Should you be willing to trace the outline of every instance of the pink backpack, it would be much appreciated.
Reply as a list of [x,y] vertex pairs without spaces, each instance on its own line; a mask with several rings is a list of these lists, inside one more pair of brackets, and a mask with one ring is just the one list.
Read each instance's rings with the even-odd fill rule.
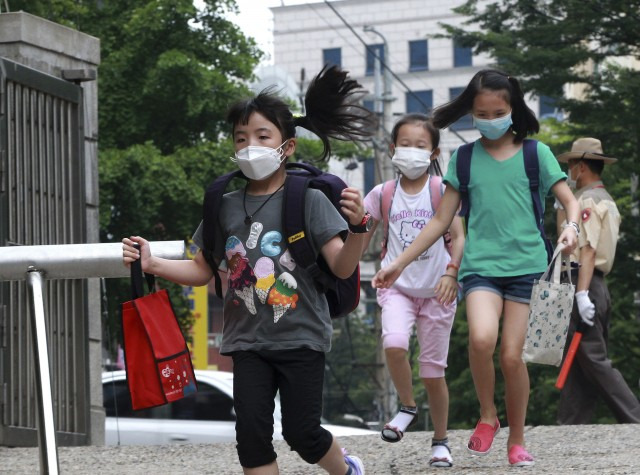
[[[382,259],[386,256],[389,228],[389,219],[393,200],[400,178],[399,178],[383,183],[380,195],[380,208],[383,225],[383,239],[381,245],[381,254],[380,258]],[[435,213],[440,203],[444,190],[442,186],[442,177],[433,175],[429,176],[429,189],[432,208]],[[443,236],[447,252],[451,255],[451,246],[452,246],[450,233],[448,230]]]

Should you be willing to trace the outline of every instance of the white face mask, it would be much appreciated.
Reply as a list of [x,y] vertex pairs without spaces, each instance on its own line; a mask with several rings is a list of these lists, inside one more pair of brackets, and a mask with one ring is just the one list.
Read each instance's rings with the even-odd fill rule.
[[580,178],[581,172],[579,172],[574,180],[571,176],[572,174],[572,169],[576,167],[578,165],[574,165],[569,171],[568,176],[566,182],[570,189],[575,190],[577,187],[577,182]]
[[406,178],[413,180],[418,178],[422,175],[426,173],[431,161],[430,159],[432,152],[428,150],[412,147],[396,147],[392,158],[392,162]]
[[289,141],[285,140],[278,148],[265,147],[261,146],[248,146],[236,152],[235,157],[231,159],[237,163],[239,168],[249,179],[256,180],[263,180],[268,178],[276,172],[285,158],[283,146]]

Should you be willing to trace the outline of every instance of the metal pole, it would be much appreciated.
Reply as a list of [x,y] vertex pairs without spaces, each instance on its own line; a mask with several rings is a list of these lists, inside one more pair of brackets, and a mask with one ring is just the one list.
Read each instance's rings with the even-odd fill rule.
[[[384,71],[382,75],[383,81],[383,94],[380,98],[376,91],[376,112],[379,111],[378,101],[382,101],[382,108],[383,120],[379,122],[379,130],[378,143],[374,145],[376,149],[381,149],[385,153],[387,144],[392,126],[392,104],[393,100],[391,88],[392,88],[392,74],[389,66],[390,62],[388,43],[384,35],[377,30],[374,26],[368,25],[364,25],[363,31],[375,34],[381,38],[383,43],[383,55],[385,64],[382,64],[379,57],[375,57],[376,67],[377,70],[379,63],[379,68]],[[390,160],[385,160],[382,156],[383,160],[378,163],[382,181],[386,181],[394,178],[394,171]],[[379,76],[379,72],[375,70],[377,78]]]
[[[383,101],[383,124],[385,137],[387,137],[390,141],[390,134],[393,126],[392,121],[392,103],[393,99],[391,90],[392,84],[391,72],[389,67],[390,63],[389,50],[388,44],[386,39],[382,34],[378,33],[383,40],[384,59],[388,66],[384,68],[383,79],[384,86]],[[394,170],[390,160],[385,160],[383,163],[383,175],[386,181],[394,178]]]
[[37,399],[36,403],[37,411],[38,442],[40,457],[40,472],[44,474],[58,474],[59,470],[55,428],[54,424],[52,390],[51,386],[45,317],[43,298],[43,276],[39,270],[30,268],[27,274],[26,278],[31,298],[30,302],[32,307],[31,315],[32,323],[32,334],[35,357]]
[[[389,68],[384,65],[379,57],[374,57],[374,75],[375,109],[378,117],[382,111],[382,119],[378,123],[378,128],[374,144],[376,182],[381,183],[392,179],[396,176],[388,152],[388,145],[390,141],[390,136],[392,116],[391,101],[391,74]],[[386,358],[380,338],[376,352],[376,378],[378,386],[378,395],[381,425],[390,420],[395,413],[397,404],[397,394],[386,365]],[[383,41],[383,56],[387,66],[390,64],[388,44],[385,37],[372,26],[366,24],[362,30],[378,35]],[[382,239],[383,226],[379,225],[370,244],[368,252],[376,256],[379,251],[378,246]],[[375,325],[375,332],[380,336],[382,329],[380,306],[376,306]],[[380,81],[382,75],[383,93],[380,95]],[[380,261],[376,260],[376,270],[380,269]]]

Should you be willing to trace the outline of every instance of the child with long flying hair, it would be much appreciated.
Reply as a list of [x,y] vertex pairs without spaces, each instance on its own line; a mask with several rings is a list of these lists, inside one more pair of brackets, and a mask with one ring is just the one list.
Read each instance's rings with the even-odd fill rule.
[[[329,139],[367,139],[373,127],[371,113],[356,104],[361,86],[336,67],[322,69],[310,84],[305,98],[306,116],[294,118],[287,104],[268,90],[232,106],[228,113],[236,153],[234,160],[248,179],[246,189],[225,193],[218,218],[216,248],[211,251],[218,268],[211,269],[201,251],[190,261],[171,261],[152,256],[147,241],[137,236],[123,239],[125,265],[141,258],[143,270],[184,285],[199,286],[207,284],[217,270],[226,270],[229,290],[224,297],[224,328],[220,352],[233,358],[237,452],[245,475],[277,474],[279,470],[272,442],[274,399],[280,393],[284,440],[308,463],[317,464],[332,475],[365,474],[360,458],[344,453],[332,435],[321,426],[322,396],[325,356],[331,345],[332,326],[327,301],[308,271],[292,261],[282,229],[283,187],[287,176],[285,165],[296,149],[296,126],[304,127],[319,136],[324,145],[323,158],[330,155]],[[321,190],[307,189],[305,197],[305,223],[313,246],[325,259],[333,273],[340,278],[348,278],[358,265],[364,239],[362,228],[367,219],[359,190],[347,186],[342,193],[342,211],[348,219],[347,223]],[[258,273],[271,278],[271,289],[265,299],[256,287]],[[203,239],[200,227],[194,235],[194,240],[202,249]],[[251,236],[258,222],[261,236]],[[350,230],[344,242],[340,234]],[[140,244],[139,252],[132,246]]]
[[[480,406],[480,418],[468,444],[468,450],[474,455],[487,455],[500,426],[494,399],[495,373],[493,358],[502,319],[500,363],[505,382],[506,415],[509,427],[507,450],[509,464],[513,466],[534,465],[534,459],[525,448],[524,428],[530,388],[527,368],[521,356],[528,323],[529,302],[533,283],[547,267],[547,251],[536,222],[529,182],[524,165],[523,140],[540,129],[534,113],[527,107],[518,79],[496,70],[482,70],[474,76],[461,95],[452,101],[434,110],[433,123],[438,128],[448,127],[470,112],[482,137],[473,143],[468,188],[469,211],[465,247],[458,277],[461,281],[465,298],[469,331],[469,360],[474,383]],[[377,273],[372,284],[379,288],[388,288],[401,274],[404,268],[418,256],[433,245],[449,227],[461,202],[460,181],[457,171],[458,150],[452,157],[444,180],[447,185],[441,204],[436,214],[410,246],[396,259]],[[579,212],[577,203],[565,181],[566,177],[548,146],[538,142],[539,192],[542,201],[550,190],[566,209],[568,223],[557,240],[567,246],[566,253],[576,246]]]

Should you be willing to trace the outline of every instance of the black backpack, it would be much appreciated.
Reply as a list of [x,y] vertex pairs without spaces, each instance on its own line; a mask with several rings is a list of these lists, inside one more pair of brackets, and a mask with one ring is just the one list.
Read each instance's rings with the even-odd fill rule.
[[[525,139],[523,142],[523,151],[525,171],[529,180],[529,185],[533,206],[534,215],[537,227],[543,240],[547,254],[548,263],[550,263],[553,255],[553,245],[546,236],[544,228],[544,217],[542,204],[539,193],[539,164],[537,150],[537,140]],[[469,199],[468,186],[470,179],[471,158],[474,142],[459,146],[457,153],[456,171],[459,182],[459,191],[461,195],[461,207],[459,215],[465,218],[465,227],[468,227],[469,215],[471,203]]]
[[[284,187],[283,212],[283,234],[287,242],[287,248],[298,265],[304,268],[314,279],[319,288],[326,296],[331,317],[336,318],[344,316],[353,311],[359,305],[360,291],[360,274],[358,265],[352,275],[346,279],[340,279],[333,274],[320,252],[316,255],[311,245],[309,234],[305,228],[305,199],[307,187],[314,188],[323,192],[346,221],[347,219],[340,210],[341,191],[348,186],[340,178],[303,162],[290,162],[286,164],[287,176]],[[222,297],[221,279],[212,253],[215,248],[215,228],[223,196],[230,181],[236,178],[248,179],[238,170],[218,177],[207,189],[204,197],[203,212],[203,255],[214,272],[216,296]],[[347,230],[341,234],[342,240],[346,239]]]

